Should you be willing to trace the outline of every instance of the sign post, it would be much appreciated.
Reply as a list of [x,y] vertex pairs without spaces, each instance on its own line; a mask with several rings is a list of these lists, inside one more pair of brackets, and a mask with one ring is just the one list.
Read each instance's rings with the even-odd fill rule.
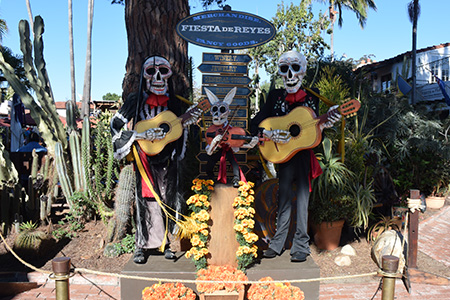
[[[274,38],[276,31],[272,23],[256,15],[243,12],[227,10],[204,11],[187,17],[179,22],[176,28],[177,32],[182,38],[191,43],[208,48],[220,49],[222,53],[202,53],[202,63],[197,67],[202,74],[202,96],[206,95],[204,88],[206,87],[221,100],[232,88],[237,87],[236,95],[230,107],[232,111],[239,106],[235,116],[230,125],[248,129],[248,113],[249,103],[248,98],[251,93],[249,86],[251,80],[248,76],[248,65],[253,59],[247,54],[235,54],[233,50],[251,48],[264,44]],[[246,163],[246,151],[239,151],[236,155],[242,169],[248,170]],[[206,143],[202,143],[201,150],[197,158],[201,163],[206,161],[205,157],[206,153],[204,149]],[[207,126],[212,125],[212,118],[209,113],[205,113],[204,118]],[[204,165],[200,164],[200,173],[204,174]]]

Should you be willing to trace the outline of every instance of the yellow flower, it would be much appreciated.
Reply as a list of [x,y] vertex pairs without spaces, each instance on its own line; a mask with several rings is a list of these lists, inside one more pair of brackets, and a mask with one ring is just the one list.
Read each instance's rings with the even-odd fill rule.
[[235,224],[237,225],[233,225],[235,226],[233,227],[235,231],[240,232],[242,232],[244,228],[245,227],[240,224]]
[[242,220],[241,224],[246,227],[250,228],[254,228],[255,221],[251,219],[246,219]]
[[241,194],[242,197],[247,197],[248,196],[248,192],[246,191],[242,191]]
[[210,235],[209,234],[209,231],[206,229],[204,229],[200,231],[200,233],[206,236]]
[[194,246],[198,246],[201,241],[199,236],[195,234],[194,236],[193,234],[190,240],[190,241],[193,247]]
[[210,218],[210,217],[209,213],[205,210],[201,210],[199,213],[195,214],[194,218],[200,221],[201,222],[205,222],[209,220]]
[[210,179],[205,182],[209,185],[213,185],[214,183],[214,181]]
[[198,199],[202,202],[208,201],[208,196],[206,195],[201,195],[197,197],[199,198]]

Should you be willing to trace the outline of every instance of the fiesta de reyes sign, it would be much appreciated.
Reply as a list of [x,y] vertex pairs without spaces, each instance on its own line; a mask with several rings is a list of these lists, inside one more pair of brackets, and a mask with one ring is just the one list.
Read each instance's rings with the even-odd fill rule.
[[177,24],[177,32],[182,38],[191,43],[204,47],[220,49],[242,49],[255,47],[268,42],[275,36],[276,31],[272,23],[258,16],[244,12],[232,11],[217,10],[202,12],[186,17]]

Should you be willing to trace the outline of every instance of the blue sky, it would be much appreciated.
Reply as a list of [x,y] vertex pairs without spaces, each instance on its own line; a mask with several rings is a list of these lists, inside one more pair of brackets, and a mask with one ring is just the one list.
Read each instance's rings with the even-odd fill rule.
[[[337,58],[345,55],[350,58],[358,59],[365,55],[373,54],[378,62],[410,50],[412,46],[412,26],[407,15],[407,5],[411,0],[375,0],[378,8],[377,12],[370,10],[365,28],[361,29],[354,14],[349,11],[343,11],[344,23],[342,29],[336,26],[334,47]],[[111,5],[111,0],[96,0],[94,9],[92,61],[92,98],[98,100],[108,92],[120,94],[127,56],[127,44],[123,5]],[[67,0],[30,0],[33,14],[42,16],[45,24],[44,41],[44,56],[56,102],[70,100],[70,77]],[[450,42],[449,22],[450,0],[427,0],[421,2],[421,13],[418,25],[418,49],[438,44]],[[87,32],[87,0],[73,0],[76,85],[77,95],[82,96],[85,68]],[[18,24],[21,19],[29,20],[25,0],[0,0],[0,17],[8,23],[9,31],[3,39],[3,45],[12,49],[14,53],[21,54],[19,42]],[[258,15],[270,21],[274,16],[281,1],[255,0],[228,0],[227,3],[235,10]],[[217,50],[194,46],[189,46],[189,55],[193,57],[196,65],[201,64],[201,52],[217,52]],[[190,0],[192,14],[203,10],[199,0]],[[323,12],[328,8],[319,3],[313,3],[314,12]],[[197,71],[195,81],[201,81],[201,75]]]

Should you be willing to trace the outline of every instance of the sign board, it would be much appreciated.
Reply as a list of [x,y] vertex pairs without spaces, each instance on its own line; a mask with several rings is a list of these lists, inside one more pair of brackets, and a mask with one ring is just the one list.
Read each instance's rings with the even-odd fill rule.
[[252,58],[247,54],[222,53],[203,53],[202,56],[202,60],[203,62],[222,63],[228,62],[229,63],[243,63],[247,64],[247,63],[251,62]]
[[[207,88],[214,94],[218,96],[218,97],[221,95],[227,95],[227,93],[233,88],[231,87],[212,86],[208,86]],[[251,90],[249,88],[245,87],[237,87],[236,92],[236,96],[248,96],[251,92]],[[205,95],[206,95],[206,93],[204,89],[205,87],[202,87],[202,94]]]
[[214,84],[221,85],[233,85],[231,86],[248,85],[251,81],[251,79],[247,76],[230,76],[210,75],[203,75],[202,77],[202,81],[203,85],[210,85]]
[[[205,152],[203,151],[198,154],[197,154],[196,158],[201,162],[206,162],[211,157]],[[246,162],[247,154],[245,153],[241,153],[237,152],[239,153],[234,153],[234,155],[237,161],[240,162]]]
[[[248,99],[247,97],[243,98],[239,97],[234,97],[233,102],[232,100],[231,106],[241,106],[242,108],[244,107],[248,107]],[[222,97],[217,97],[222,101],[223,101]],[[204,112],[208,111],[209,110],[204,110]],[[204,97],[207,97],[203,95],[201,95]]]
[[248,69],[246,65],[230,65],[210,64],[205,64],[203,63],[198,66],[198,69],[203,73],[217,73],[238,74],[247,74]]
[[[235,112],[235,108],[237,107],[230,106],[230,117],[234,114],[235,114],[235,118],[246,118],[248,117],[247,114],[248,111],[246,107],[242,108],[240,108]],[[204,113],[205,118],[208,117],[212,117],[211,112],[209,111]]]
[[[236,127],[244,128],[244,129],[248,127],[248,119],[238,119],[234,118],[236,119],[231,120],[231,123],[230,121],[231,126]],[[212,118],[210,117],[204,119],[205,125],[207,128],[211,126],[212,124]]]
[[[429,84],[418,87],[417,89],[419,92],[423,97],[422,101],[433,101],[440,100],[444,99],[442,92],[437,83],[432,83],[434,84]],[[446,90],[448,94],[450,94],[450,90],[446,85]]]
[[183,19],[177,24],[176,31],[184,40],[197,45],[210,48],[221,49],[242,49],[255,47],[264,44],[274,38],[276,31],[272,23],[256,15],[243,12],[235,11],[214,10],[202,12],[189,16]]

